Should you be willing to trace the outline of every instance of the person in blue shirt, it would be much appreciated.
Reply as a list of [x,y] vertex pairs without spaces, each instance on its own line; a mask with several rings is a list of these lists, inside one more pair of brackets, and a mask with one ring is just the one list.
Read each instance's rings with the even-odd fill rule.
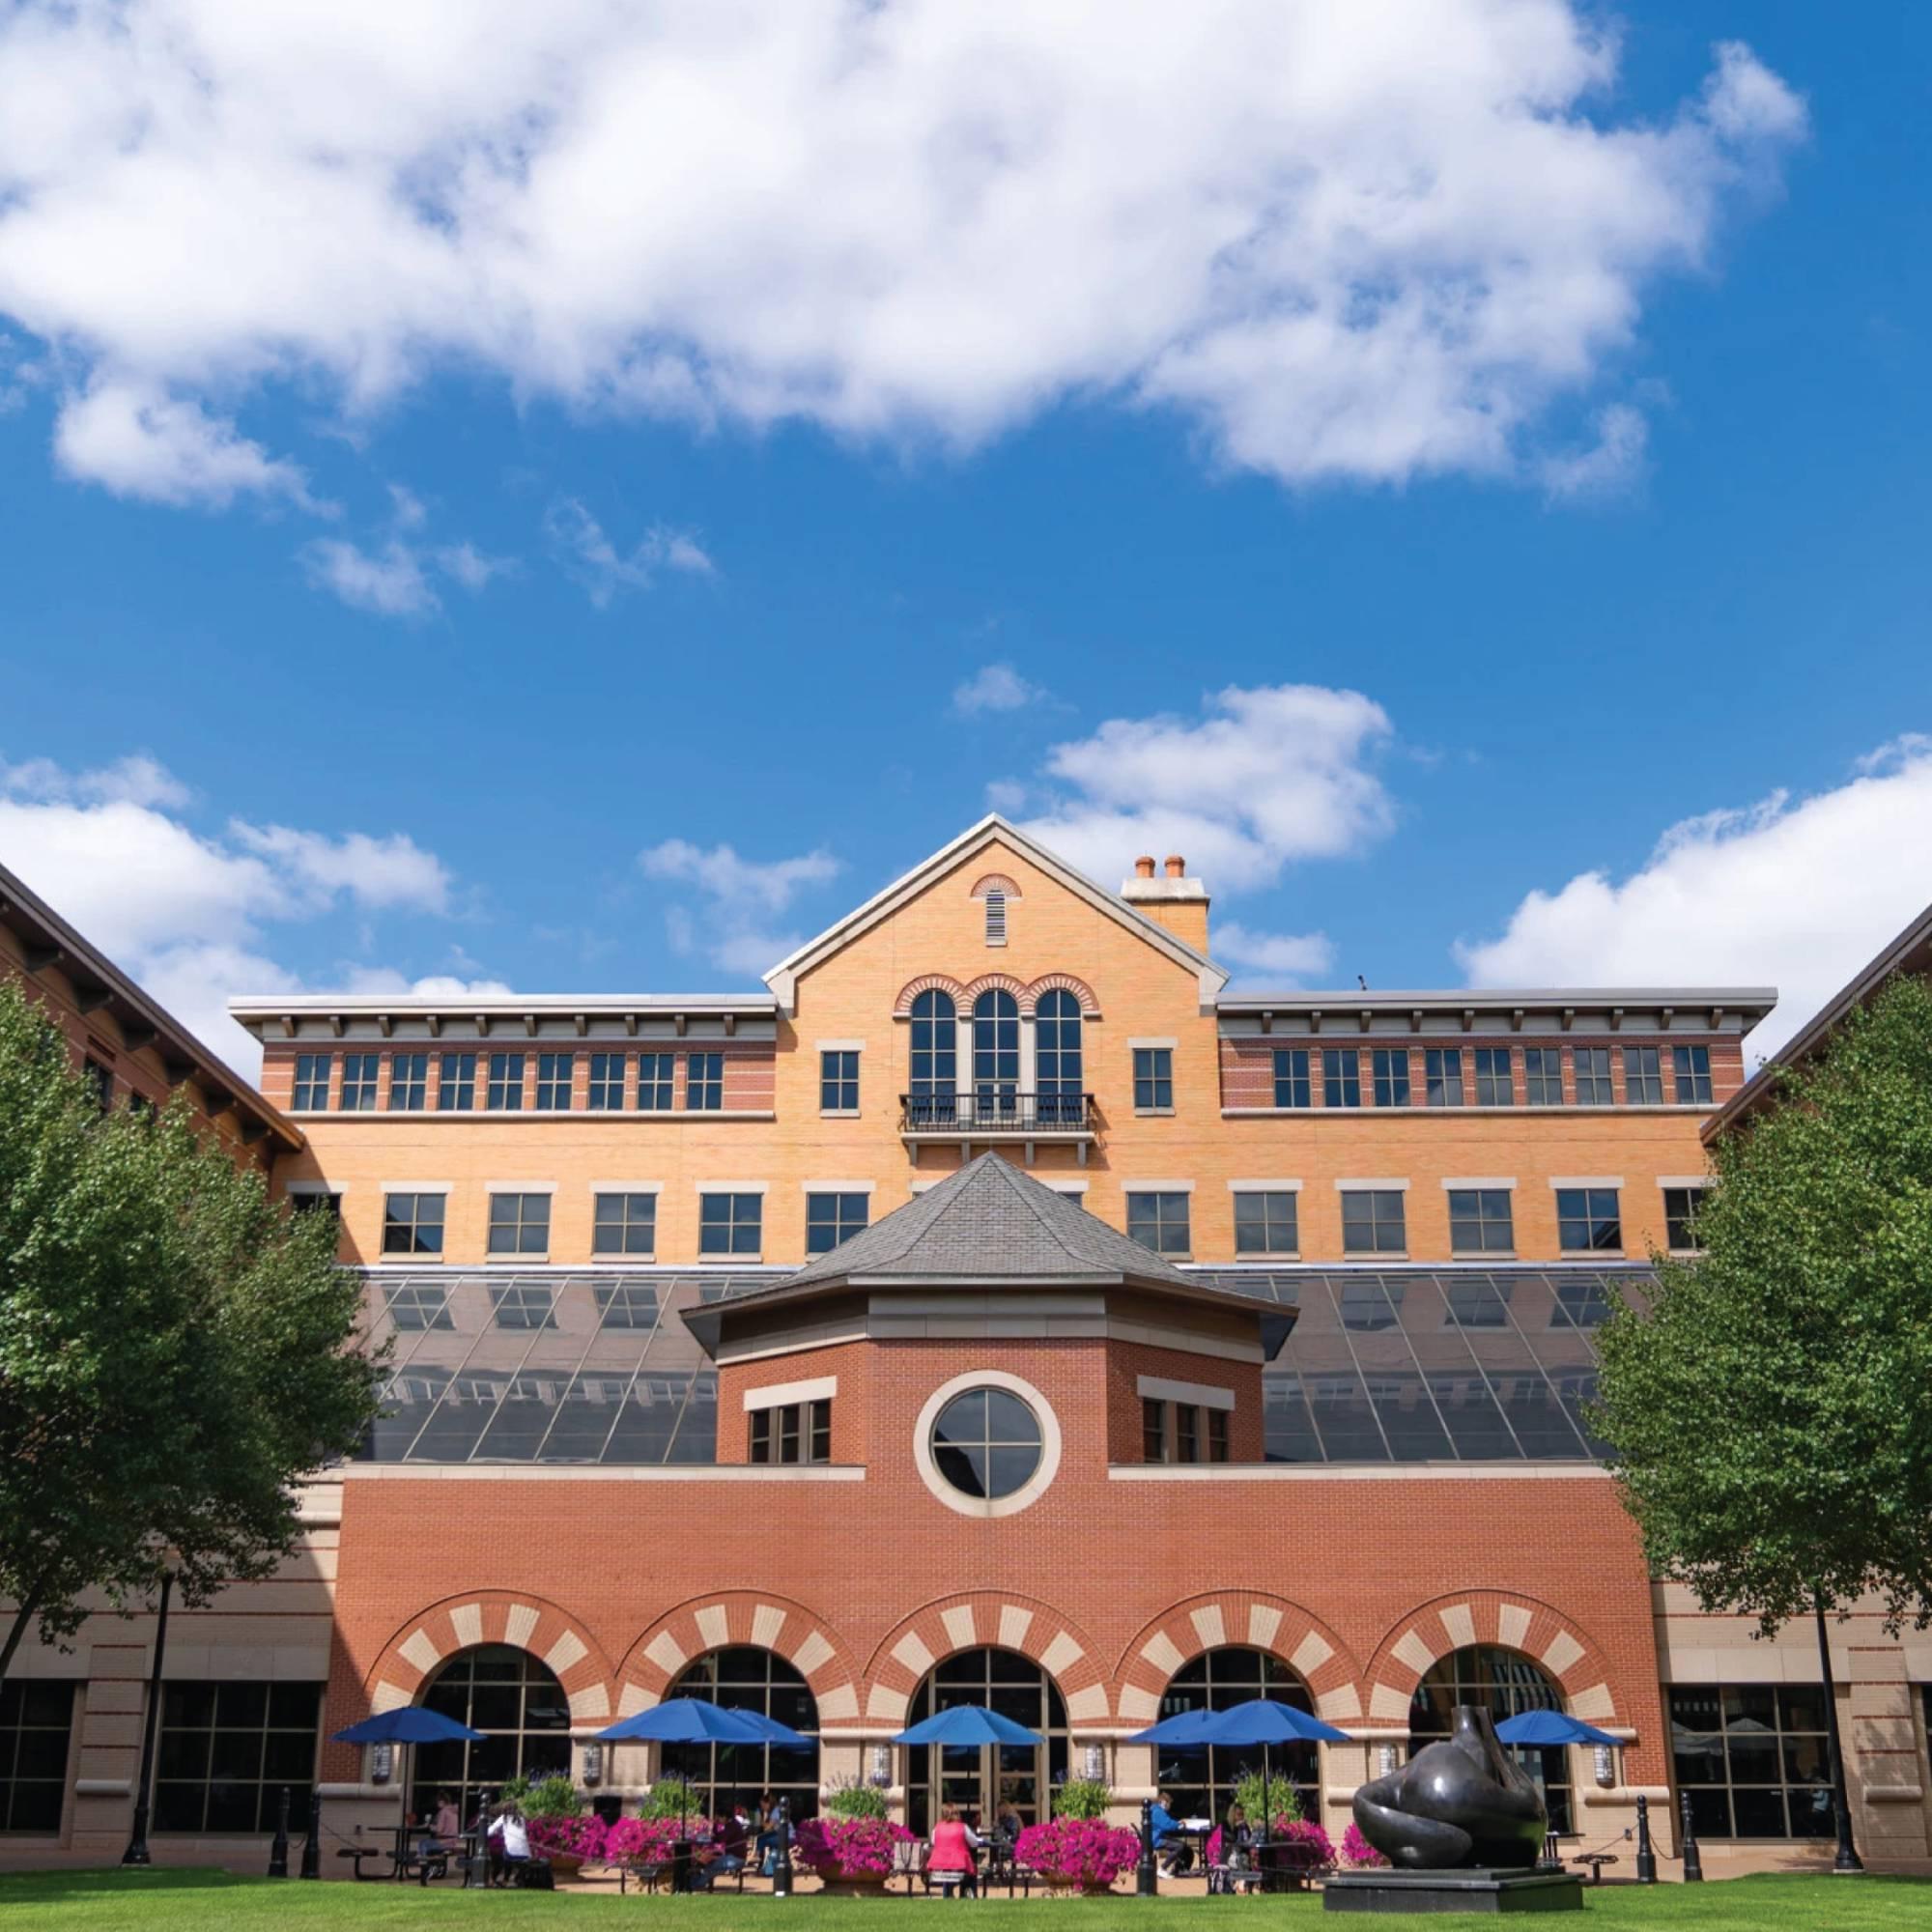
[[1184,1867],[1188,1849],[1180,1835],[1178,1822],[1171,1810],[1171,1794],[1163,1788],[1156,1795],[1151,1809],[1151,1824],[1156,1859],[1163,1859],[1163,1868],[1170,1877]]

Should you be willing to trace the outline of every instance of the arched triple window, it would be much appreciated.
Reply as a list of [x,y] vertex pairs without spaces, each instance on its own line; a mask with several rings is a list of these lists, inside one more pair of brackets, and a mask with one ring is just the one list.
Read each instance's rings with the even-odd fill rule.
[[934,989],[920,993],[912,1004],[909,1082],[912,1124],[946,1126],[953,1123],[957,1113],[957,1011],[951,994]]
[[817,1805],[819,1754],[817,1705],[806,1679],[788,1660],[757,1646],[734,1646],[705,1654],[687,1667],[668,1694],[753,1712],[776,1719],[813,1740],[809,1749],[772,1745],[737,1746],[711,1743],[664,1747],[664,1770],[683,1775],[700,1794],[700,1807],[713,1817],[722,1815],[735,1799],[753,1809],[764,1791],[786,1801],[793,1820],[812,1815]]
[[1037,1007],[1036,1033],[1037,1110],[1040,1126],[1082,1125],[1084,1078],[1081,1009],[1075,994],[1065,989],[1052,989],[1040,997]]
[[[1454,1712],[1459,1704],[1487,1709],[1495,1721],[1531,1710],[1563,1710],[1562,1692],[1533,1659],[1520,1652],[1495,1645],[1462,1648],[1437,1661],[1424,1675],[1413,1696],[1410,1716],[1411,1752],[1450,1734]],[[1566,1836],[1576,1831],[1568,1747],[1505,1747],[1538,1782],[1544,1793],[1550,1830]]]
[[[1158,1756],[1156,1782],[1173,1794],[1175,1815],[1208,1816],[1223,1822],[1241,1777],[1264,1771],[1294,1791],[1302,1817],[1321,1818],[1318,1746],[1307,1744],[1270,1748],[1265,1765],[1260,1747],[1162,1747]],[[1161,1698],[1162,1719],[1196,1710],[1221,1710],[1264,1696],[1313,1714],[1313,1700],[1300,1675],[1270,1653],[1240,1646],[1225,1646],[1203,1653],[1175,1673]]]
[[908,1826],[922,1836],[930,1831],[942,1804],[954,1804],[976,1828],[988,1832],[1002,1809],[1010,1804],[1025,1826],[1049,1818],[1051,1789],[1068,1776],[1069,1740],[1065,1701],[1052,1678],[1031,1658],[1003,1648],[980,1648],[954,1654],[938,1663],[917,1690],[907,1716],[910,1724],[959,1705],[980,1705],[1014,1720],[1044,1740],[1039,1746],[907,1747],[906,1751],[906,1809]]
[[458,1652],[445,1662],[419,1699],[424,1707],[485,1734],[481,1739],[412,1747],[411,1808],[420,1816],[434,1810],[437,1792],[445,1788],[456,1794],[462,1817],[469,1820],[485,1794],[494,1795],[507,1779],[520,1776],[535,1780],[571,1772],[569,1702],[556,1677],[535,1657],[512,1645],[485,1644]]
[[973,1080],[976,1119],[980,1125],[1016,1115],[1019,1087],[1019,1008],[1013,994],[994,987],[980,994],[973,1007]]

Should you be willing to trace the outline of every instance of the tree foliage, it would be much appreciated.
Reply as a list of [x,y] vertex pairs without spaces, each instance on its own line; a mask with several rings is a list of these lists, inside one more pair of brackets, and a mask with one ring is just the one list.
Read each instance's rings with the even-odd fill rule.
[[1851,1017],[1816,1061],[1781,1072],[1781,1102],[1734,1130],[1714,1149],[1715,1184],[1698,1216],[1699,1257],[1659,1260],[1659,1285],[1645,1306],[1623,1308],[1600,1333],[1600,1429],[1614,1447],[1613,1465],[1656,1573],[1688,1581],[1705,1609],[1753,1614],[1767,1635],[1790,1618],[1877,1593],[1892,1626],[1932,1621],[1932,989],[1901,978]]
[[335,1264],[332,1217],[293,1217],[196,1128],[183,1100],[157,1116],[125,1108],[103,1116],[58,1033],[16,986],[0,985],[0,1595],[14,1609],[0,1624],[0,1676],[34,1619],[50,1641],[71,1635],[89,1610],[144,1600],[167,1568],[185,1605],[203,1604],[225,1582],[266,1576],[294,1545],[298,1525],[294,1486],[306,1473],[353,1449],[375,1411],[379,1364],[353,1348],[360,1285]]

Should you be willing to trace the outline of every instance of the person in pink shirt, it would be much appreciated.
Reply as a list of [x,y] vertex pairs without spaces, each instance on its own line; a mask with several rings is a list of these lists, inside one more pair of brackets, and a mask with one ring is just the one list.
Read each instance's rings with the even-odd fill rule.
[[977,1834],[961,1819],[956,1806],[947,1805],[942,1808],[940,1821],[932,1828],[927,1871],[930,1878],[957,1878],[960,1893],[977,1892],[977,1852],[980,1842]]

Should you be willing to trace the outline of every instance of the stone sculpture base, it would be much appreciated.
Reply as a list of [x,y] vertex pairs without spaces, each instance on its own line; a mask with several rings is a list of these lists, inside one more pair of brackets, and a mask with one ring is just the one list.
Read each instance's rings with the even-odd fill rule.
[[1580,1877],[1551,1868],[1524,1867],[1425,1870],[1369,1869],[1337,1874],[1323,1883],[1324,1911],[1352,1913],[1465,1914],[1481,1915],[1582,1910]]

